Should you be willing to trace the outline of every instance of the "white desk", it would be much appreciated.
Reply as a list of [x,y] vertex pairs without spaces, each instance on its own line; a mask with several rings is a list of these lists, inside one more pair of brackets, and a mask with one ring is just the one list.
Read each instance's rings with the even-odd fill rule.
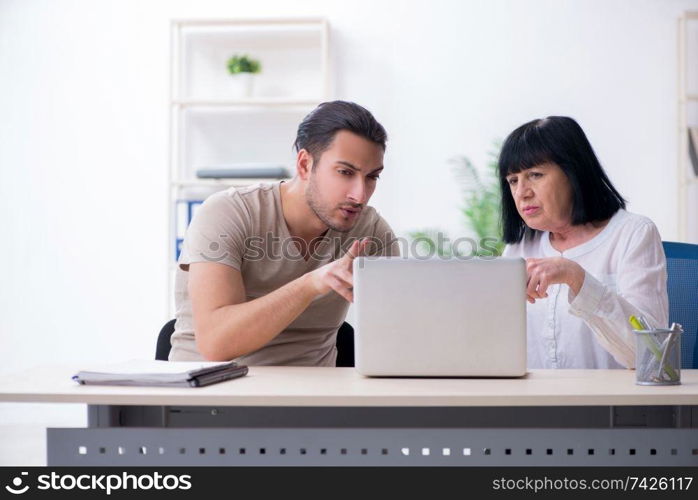
[[350,368],[251,367],[248,376],[204,388],[161,388],[80,386],[69,379],[78,366],[49,366],[4,378],[0,383],[0,401],[88,403],[89,423],[86,429],[48,429],[48,465],[459,465],[698,465],[698,370],[682,371],[682,385],[662,387],[635,386],[633,370],[535,370],[523,379],[430,379],[364,378]]

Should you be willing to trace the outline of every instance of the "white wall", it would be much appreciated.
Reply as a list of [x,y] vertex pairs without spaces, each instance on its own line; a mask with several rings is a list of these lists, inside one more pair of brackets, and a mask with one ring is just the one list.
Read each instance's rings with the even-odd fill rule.
[[4,372],[32,363],[153,356],[155,334],[166,318],[167,230],[166,226],[169,23],[170,18],[325,16],[331,22],[335,97],[354,100],[370,108],[390,132],[387,168],[373,202],[399,233],[434,224],[459,233],[458,194],[447,159],[465,153],[482,166],[491,143],[525,121],[554,113],[578,118],[615,184],[630,201],[631,210],[653,217],[665,239],[676,238],[675,172],[677,159],[676,20],[683,10],[698,9],[697,0],[511,1],[255,1],[0,1],[0,212],[3,216],[0,262],[4,264],[0,292],[0,346]]

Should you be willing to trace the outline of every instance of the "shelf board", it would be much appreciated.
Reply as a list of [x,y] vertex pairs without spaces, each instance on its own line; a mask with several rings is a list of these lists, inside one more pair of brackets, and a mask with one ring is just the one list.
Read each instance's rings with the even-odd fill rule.
[[274,182],[282,180],[287,180],[290,178],[217,178],[199,179],[193,179],[175,180],[171,181],[171,185],[179,187],[185,187],[189,186],[194,187],[223,186],[246,186],[262,182]]
[[214,18],[208,19],[204,18],[198,19],[173,19],[171,24],[183,26],[201,26],[205,27],[212,26],[267,26],[271,25],[290,26],[309,24],[325,25],[327,22],[325,18],[315,17],[309,17],[307,18],[300,17],[296,18],[255,18],[241,19],[237,18],[225,19],[218,19]]
[[685,189],[691,186],[697,185],[698,187],[698,177],[688,177],[687,175],[687,177],[681,180],[679,180],[679,186],[680,188]]
[[323,102],[319,99],[286,99],[264,98],[250,98],[248,99],[226,100],[173,100],[172,105],[184,108],[203,107],[218,107],[222,108],[227,107],[292,107],[296,106],[307,107],[313,107]]

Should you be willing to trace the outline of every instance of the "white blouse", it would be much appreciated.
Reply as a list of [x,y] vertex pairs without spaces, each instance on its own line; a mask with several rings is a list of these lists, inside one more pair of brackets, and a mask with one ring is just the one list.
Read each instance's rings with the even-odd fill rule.
[[537,232],[533,238],[526,237],[519,243],[506,246],[503,256],[530,258],[563,257],[579,264],[586,271],[582,287],[576,297],[565,283],[549,286],[547,299],[536,299],[535,304],[527,303],[528,368],[633,368],[635,364],[635,338],[628,321],[630,315],[644,315],[652,327],[666,327],[668,322],[668,301],[666,283],[666,262],[660,236],[653,222],[647,218],[621,209],[610,220],[604,229],[590,240],[576,247],[560,252],[551,247],[549,232]]

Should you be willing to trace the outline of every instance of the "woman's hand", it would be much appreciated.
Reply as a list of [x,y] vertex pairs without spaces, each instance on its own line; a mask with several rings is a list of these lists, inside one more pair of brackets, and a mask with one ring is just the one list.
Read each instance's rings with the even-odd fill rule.
[[528,280],[527,289],[527,300],[533,304],[536,299],[547,298],[547,290],[550,285],[563,283],[568,285],[575,296],[579,293],[584,281],[585,271],[580,265],[573,261],[560,257],[553,257],[549,258],[532,258],[526,259],[526,264]]

